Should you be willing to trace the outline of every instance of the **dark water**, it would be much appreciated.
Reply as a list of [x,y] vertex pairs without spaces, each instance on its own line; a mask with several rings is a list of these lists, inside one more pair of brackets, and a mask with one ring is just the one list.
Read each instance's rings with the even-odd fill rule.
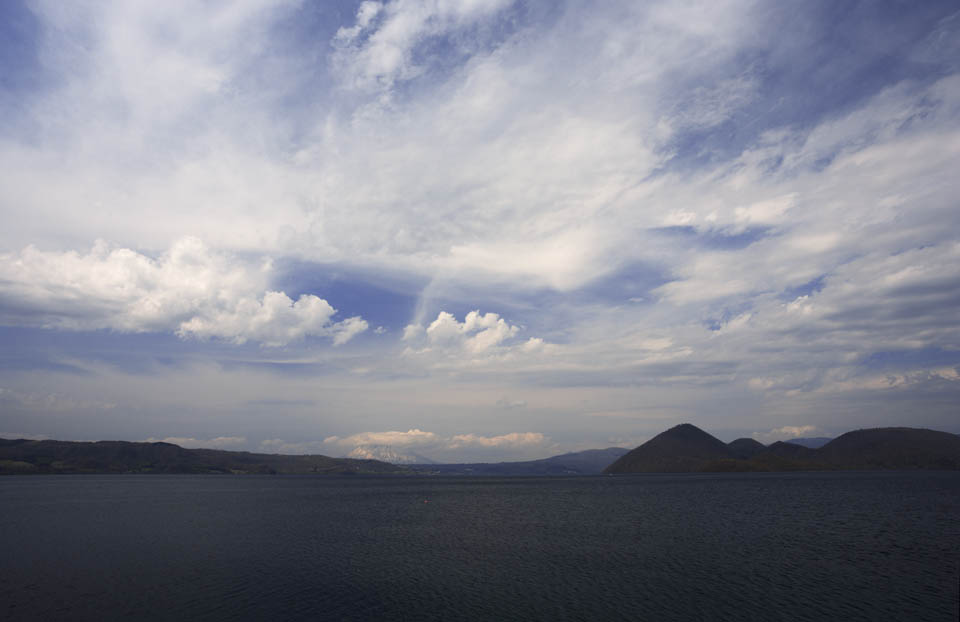
[[203,620],[828,620],[958,620],[960,568],[960,474],[927,472],[470,479],[226,476],[20,476],[0,478],[0,620],[198,619]]

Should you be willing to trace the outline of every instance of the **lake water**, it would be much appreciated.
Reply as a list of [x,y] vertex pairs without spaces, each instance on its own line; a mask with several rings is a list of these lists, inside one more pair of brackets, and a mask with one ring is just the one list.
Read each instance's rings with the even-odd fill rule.
[[5,620],[623,620],[958,620],[960,569],[960,473],[921,472],[669,475],[559,478],[378,478],[271,476],[184,476],[138,475],[0,477],[0,619]]

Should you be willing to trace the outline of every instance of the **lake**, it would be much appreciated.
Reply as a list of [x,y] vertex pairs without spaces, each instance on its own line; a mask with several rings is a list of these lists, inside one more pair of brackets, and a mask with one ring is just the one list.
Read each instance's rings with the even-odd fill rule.
[[130,475],[0,476],[0,620],[764,620],[957,620],[960,591],[960,472],[843,472],[536,478]]

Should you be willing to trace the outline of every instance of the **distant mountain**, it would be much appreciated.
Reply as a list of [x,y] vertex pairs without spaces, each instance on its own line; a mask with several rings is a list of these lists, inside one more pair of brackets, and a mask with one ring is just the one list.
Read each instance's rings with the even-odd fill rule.
[[600,474],[605,467],[630,450],[623,448],[614,447],[612,448],[587,450],[559,455],[544,459],[518,462],[411,465],[407,467],[416,473],[440,475],[489,475],[493,476],[524,475],[530,476],[541,475],[585,475]]
[[727,444],[727,446],[734,458],[741,459],[749,459],[758,454],[763,452],[767,449],[766,446],[752,438],[739,438]]
[[809,437],[807,438],[794,438],[785,440],[784,442],[800,445],[813,449],[818,449],[833,440],[831,437]]
[[381,461],[371,460],[338,459],[320,455],[291,455],[263,454],[205,449],[186,449],[170,443],[127,442],[123,441],[77,442],[48,440],[38,441],[0,439],[0,473],[202,473],[308,473],[331,474],[382,473],[402,472],[401,468]]
[[750,471],[878,469],[931,469],[960,470],[960,436],[944,432],[910,428],[884,428],[861,430],[846,433],[817,449],[790,442],[776,442],[751,455],[757,448],[742,438],[725,446],[717,439],[689,423],[670,429],[630,452],[606,469],[608,473]]
[[416,453],[402,453],[387,445],[363,445],[357,447],[348,454],[346,458],[358,459],[377,460],[397,465],[420,464],[434,464],[432,460]]
[[702,471],[709,463],[719,460],[735,458],[732,450],[720,440],[691,424],[681,424],[662,433],[626,454],[605,469],[605,473],[684,472]]

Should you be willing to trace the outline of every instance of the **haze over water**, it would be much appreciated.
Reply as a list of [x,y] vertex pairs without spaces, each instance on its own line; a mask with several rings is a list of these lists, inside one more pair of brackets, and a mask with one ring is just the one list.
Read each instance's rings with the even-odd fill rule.
[[166,476],[5,477],[0,480],[0,618],[11,620],[197,619],[206,620],[385,620],[671,620],[956,620],[958,612],[958,553],[960,549],[960,474],[940,472],[673,475],[561,478],[406,478]]

